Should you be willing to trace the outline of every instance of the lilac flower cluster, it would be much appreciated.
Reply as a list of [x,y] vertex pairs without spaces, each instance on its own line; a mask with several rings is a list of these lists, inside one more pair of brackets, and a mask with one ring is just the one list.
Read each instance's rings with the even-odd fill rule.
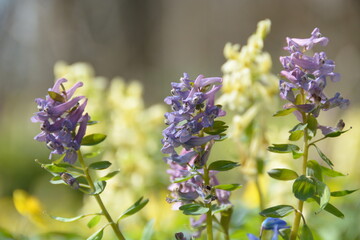
[[[306,39],[291,38],[287,38],[287,45],[284,49],[288,51],[291,55],[279,57],[284,69],[281,73],[288,81],[280,81],[280,97],[291,102],[291,103],[284,106],[284,108],[291,108],[296,107],[298,111],[305,113],[310,113],[316,118],[319,114],[320,110],[328,110],[337,107],[344,108],[349,105],[349,100],[341,97],[340,93],[336,93],[333,98],[328,98],[324,92],[328,79],[334,82],[340,81],[340,75],[334,72],[335,64],[333,60],[327,59],[326,52],[315,52],[313,56],[310,56],[303,54],[307,51],[311,49],[317,44],[324,46],[326,46],[328,42],[328,38],[322,36],[318,28],[315,28],[311,34],[311,37]],[[306,97],[306,101],[299,101],[299,94],[304,94]],[[297,116],[301,121],[301,114],[297,114]],[[296,95],[296,90],[300,90],[300,93]]]
[[[68,81],[62,77],[61,79],[57,80],[53,87],[48,90],[48,95],[43,99],[38,97],[35,101],[38,105],[39,112],[38,112],[31,118],[32,122],[40,122],[42,132],[36,136],[34,139],[41,142],[46,142],[48,148],[52,150],[49,158],[51,159],[52,154],[65,154],[63,161],[73,164],[77,161],[77,150],[79,150],[82,139],[85,135],[87,124],[90,119],[89,115],[86,112],[84,115],[84,110],[88,100],[83,96],[72,97],[77,89],[82,86],[81,82],[76,83],[73,87],[66,91],[63,87],[63,83]],[[80,105],[80,100],[85,100],[81,103]]]
[[[162,152],[171,156],[166,159],[183,165],[189,162],[194,156],[199,155],[197,149],[214,139],[219,139],[219,135],[212,135],[204,136],[203,132],[204,128],[212,127],[215,118],[226,115],[219,105],[214,105],[215,95],[220,89],[222,85],[214,85],[222,82],[222,79],[217,77],[209,78],[205,78],[201,74],[195,80],[190,80],[188,75],[185,72],[179,83],[172,82],[172,95],[165,98],[165,103],[171,106],[173,111],[165,114],[165,122],[168,126],[163,132],[164,137],[162,141],[163,145]],[[175,149],[180,146],[184,147],[188,151],[182,155],[178,155]],[[207,160],[201,158],[199,161],[203,163]],[[206,157],[206,153],[203,157],[202,158]]]
[[[178,209],[183,205],[191,203],[199,203],[208,204],[216,200],[219,205],[230,204],[229,200],[230,192],[228,191],[212,188],[219,183],[216,177],[216,171],[208,171],[207,174],[209,179],[208,184],[205,184],[205,172],[204,168],[215,140],[220,138],[219,134],[210,135],[205,135],[206,129],[213,127],[215,118],[226,115],[220,106],[214,104],[215,100],[215,94],[220,90],[222,79],[217,77],[209,78],[204,78],[201,74],[194,80],[190,80],[188,75],[185,73],[178,83],[170,83],[173,87],[171,91],[172,95],[165,98],[165,103],[171,106],[173,111],[165,114],[165,122],[168,126],[163,132],[164,139],[162,141],[163,145],[162,152],[170,155],[164,159],[171,168],[167,171],[173,183],[168,187],[172,194],[167,200],[169,203],[173,203],[173,209]],[[197,220],[191,219],[191,225],[198,231],[192,236],[199,237],[206,221],[206,214],[204,214]],[[175,149],[179,147],[184,147],[179,154]],[[178,179],[185,179],[185,180],[177,182]]]

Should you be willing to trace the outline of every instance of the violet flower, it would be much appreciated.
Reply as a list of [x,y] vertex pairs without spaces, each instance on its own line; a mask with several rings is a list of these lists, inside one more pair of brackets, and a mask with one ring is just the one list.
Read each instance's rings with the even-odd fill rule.
[[[84,136],[86,131],[87,123],[90,119],[88,114],[84,112],[87,102],[84,96],[72,97],[76,90],[83,85],[81,82],[76,83],[73,87],[66,91],[63,87],[63,83],[67,82],[67,80],[63,78],[57,80],[53,87],[48,90],[48,95],[44,98],[46,99],[38,98],[34,101],[38,104],[39,113],[38,111],[31,119],[32,122],[41,122],[41,132],[34,139],[41,142],[46,142],[47,147],[51,150],[49,158],[51,159],[53,154],[65,154],[63,161],[73,164],[77,161],[77,150],[79,150],[82,139]],[[81,103],[80,105],[80,100],[85,100]]]
[[[287,38],[287,46],[283,48],[291,54],[287,56],[280,57],[280,61],[285,69],[281,71],[281,75],[288,81],[282,80],[280,82],[280,94],[281,98],[291,102],[284,105],[284,108],[294,108],[298,109],[294,113],[302,123],[302,113],[312,114],[314,117],[318,117],[320,110],[326,111],[335,107],[346,108],[349,104],[349,100],[341,97],[340,93],[336,93],[333,97],[329,98],[324,92],[326,86],[329,79],[333,82],[336,82],[340,80],[340,75],[334,71],[335,67],[335,64],[333,60],[328,59],[325,52],[315,52],[313,56],[309,56],[304,53],[318,44],[326,46],[329,40],[326,37],[322,36],[318,28],[315,28],[312,33],[310,38],[305,39],[291,38]],[[300,95],[298,94],[304,94],[306,98],[304,102],[299,99]]]

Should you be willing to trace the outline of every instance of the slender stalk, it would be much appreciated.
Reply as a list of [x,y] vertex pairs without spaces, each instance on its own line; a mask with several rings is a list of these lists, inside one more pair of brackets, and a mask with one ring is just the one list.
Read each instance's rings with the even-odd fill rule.
[[[102,213],[106,218],[113,230],[115,234],[119,240],[125,240],[125,238],[121,232],[118,225],[113,220],[106,208],[99,194],[94,194],[94,196],[96,200],[102,211]],[[86,165],[82,156],[82,154],[80,150],[78,150],[78,158],[81,165],[85,174],[85,176],[92,192],[93,190],[94,192],[95,188],[94,183],[89,173],[88,167]]]
[[[300,200],[298,200],[298,208],[296,212],[295,211],[295,216],[293,226],[291,231],[290,240],[296,240],[298,233],[300,224],[300,220],[301,220],[304,202]],[[304,131],[304,150],[302,166],[302,175],[306,175],[307,164],[308,158],[308,154],[309,148],[307,128],[305,128]],[[305,114],[303,116],[305,123],[307,120],[307,118]]]
[[[207,235],[207,240],[213,240],[212,221],[212,214],[211,207],[211,203],[212,202],[206,204],[206,206],[207,208],[208,206],[209,210],[207,213],[206,221]],[[210,182],[209,171],[206,165],[204,167],[204,181],[205,185],[210,185]]]

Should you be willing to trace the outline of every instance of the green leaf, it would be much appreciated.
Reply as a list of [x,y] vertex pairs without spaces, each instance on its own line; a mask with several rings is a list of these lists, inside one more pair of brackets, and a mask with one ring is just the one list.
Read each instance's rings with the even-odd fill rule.
[[292,154],[293,158],[296,159],[297,159],[303,156],[303,152],[300,150],[298,151],[293,151]]
[[300,236],[300,240],[312,240],[314,239],[311,231],[309,227],[307,226],[309,225],[304,224],[302,228]]
[[183,214],[188,215],[201,215],[207,213],[209,210],[210,209],[199,204],[185,204],[187,205],[182,205],[179,209],[183,211]]
[[310,115],[309,114],[307,121],[308,138],[310,139],[314,137],[316,135],[318,124],[317,120],[314,116]]
[[307,126],[307,124],[300,123],[298,124],[289,131],[290,133],[298,131],[300,131],[304,130]]
[[285,109],[277,111],[275,114],[273,114],[274,117],[283,116],[285,116],[295,111],[297,109],[295,108],[288,108],[290,109]]
[[216,189],[220,189],[228,191],[233,191],[237,189],[242,188],[242,185],[238,184],[220,184],[222,185],[217,185],[213,187]]
[[97,180],[99,181],[106,181],[110,179],[116,175],[121,171],[117,170],[112,172],[111,172],[102,177]]
[[304,133],[304,131],[303,130],[300,130],[296,131],[290,133],[292,134],[290,134],[288,139],[291,141],[297,141],[301,138],[303,137]]
[[48,91],[48,93],[50,97],[51,98],[55,101],[62,102],[60,103],[65,103],[66,101],[66,99],[60,94],[56,92],[52,91]]
[[346,176],[345,174],[339,172],[329,168],[322,166],[320,166],[323,174],[324,174],[330,177],[333,177]]
[[97,156],[103,152],[101,151],[96,151],[94,152],[86,153],[82,156],[85,158],[93,158]]
[[360,189],[356,189],[354,190],[347,190],[337,191],[331,192],[331,196],[334,197],[340,197],[348,195]]
[[220,225],[221,225],[223,230],[226,235],[229,235],[229,231],[231,219],[233,211],[233,207],[231,207],[226,210],[221,212],[220,213]]
[[95,226],[99,223],[101,219],[101,215],[97,215],[93,217],[87,224],[88,228],[91,228]]
[[222,171],[227,171],[239,166],[240,166],[240,164],[236,162],[225,160],[220,160],[211,163],[208,168],[209,170]]
[[117,222],[123,219],[136,213],[142,209],[142,208],[146,206],[146,205],[149,201],[149,199],[145,199],[144,201],[142,196],[138,201],[137,201],[131,206],[121,214],[117,221]]
[[89,194],[91,195],[97,195],[101,194],[104,190],[106,186],[106,181],[95,181],[94,183],[95,189],[96,190],[92,193]]
[[97,134],[92,134],[85,136],[82,140],[81,145],[90,146],[95,145],[100,143],[106,139],[106,135],[105,134],[95,133]]
[[[325,207],[324,210],[332,214],[337,217],[342,218],[344,218],[344,214],[334,206],[332,204],[328,203]],[[320,198],[316,196],[313,197],[315,201],[319,204],[320,204]]]
[[102,170],[107,168],[111,166],[111,163],[108,161],[100,161],[92,163],[89,166],[89,168],[96,170]]
[[87,214],[76,216],[77,217],[68,218],[53,216],[50,215],[50,217],[58,221],[65,222],[73,222],[77,220],[82,219],[82,218],[94,215],[98,215],[98,213],[93,213],[95,214]]
[[173,182],[174,183],[178,183],[186,181],[190,179],[196,175],[194,175],[190,174],[190,175],[180,178],[175,178]]
[[223,211],[225,211],[232,207],[230,204],[224,204],[220,205],[214,204],[211,207],[211,211],[212,209],[211,214],[213,215],[217,213],[219,213]]
[[102,228],[100,229],[89,237],[89,238],[86,239],[88,240],[101,240],[103,236],[103,232],[104,228]]
[[153,219],[151,219],[146,225],[143,231],[142,235],[141,240],[151,240],[154,233],[154,226],[155,220]]
[[351,129],[350,127],[349,129],[348,129],[344,131],[338,131],[332,132],[324,136],[327,137],[337,137],[344,133],[345,133]]
[[322,159],[323,160],[327,163],[330,168],[332,168],[334,165],[333,164],[327,156],[314,144],[312,144],[316,149],[319,155]]
[[295,171],[288,169],[283,168],[279,168],[277,169],[272,169],[267,172],[269,175],[271,177],[275,179],[281,180],[285,180],[285,181],[289,180],[293,180],[297,178],[298,176],[298,175]]
[[276,205],[278,206],[271,207],[263,210],[259,213],[261,216],[268,217],[280,218],[286,216],[295,210],[291,205]]
[[55,166],[57,165],[47,164],[43,164],[42,166],[49,171],[53,173],[57,173],[66,172],[67,170],[66,168]]
[[324,183],[320,181],[316,180],[316,191],[320,198],[320,202],[319,204],[321,209],[324,209],[328,203],[330,199],[330,191],[327,185]]
[[59,175],[56,176],[55,175],[52,179],[51,177],[50,183],[55,185],[58,184],[65,184],[65,183]]
[[312,176],[319,180],[319,181],[323,181],[322,172],[322,171],[321,167],[317,161],[313,160],[309,160],[307,163],[307,174],[308,176]]
[[304,175],[302,175],[296,179],[293,185],[293,186],[292,190],[296,198],[297,198],[302,201],[306,201],[307,199],[312,197],[315,196],[316,192],[316,185],[315,181],[311,178]]
[[204,132],[211,135],[218,135],[224,132],[228,129],[228,127],[225,122],[221,121],[214,121],[214,123],[212,127],[204,128]]
[[281,153],[291,153],[295,151],[299,151],[300,149],[297,145],[291,144],[273,144],[273,146],[269,146],[268,149],[270,152]]

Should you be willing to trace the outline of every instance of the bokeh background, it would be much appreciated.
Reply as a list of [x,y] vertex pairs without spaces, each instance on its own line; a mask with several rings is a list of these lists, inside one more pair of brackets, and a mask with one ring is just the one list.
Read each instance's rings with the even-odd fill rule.
[[[138,97],[134,100],[130,97],[127,103],[137,101],[137,111],[144,112],[163,102],[163,98],[168,95],[171,81],[177,81],[184,71],[194,77],[201,73],[207,76],[222,76],[221,67],[224,63],[223,49],[227,42],[245,44],[249,36],[255,31],[257,22],[267,18],[272,21],[271,31],[265,42],[265,50],[271,54],[273,61],[273,74],[280,72],[279,56],[286,55],[282,48],[287,36],[308,37],[314,27],[319,27],[322,33],[331,40],[326,50],[328,57],[335,60],[337,72],[342,73],[341,83],[329,84],[328,93],[338,91],[351,100],[351,107],[344,111],[336,111],[325,116],[323,121],[333,125],[341,117],[354,130],[324,147],[336,164],[337,169],[349,174],[348,178],[332,184],[339,188],[357,189],[360,185],[359,166],[357,159],[360,153],[359,93],[360,81],[360,0],[312,0],[296,1],[274,0],[112,0],[101,1],[89,0],[0,0],[0,208],[0,228],[19,237],[35,237],[48,231],[59,232],[74,232],[82,239],[93,230],[79,230],[79,226],[86,228],[86,222],[74,224],[57,223],[47,217],[45,225],[37,224],[30,218],[19,214],[14,207],[13,194],[16,189],[22,189],[39,199],[45,212],[57,215],[73,216],[84,210],[83,205],[92,205],[79,194],[64,186],[54,186],[49,183],[50,176],[35,163],[34,159],[47,161],[48,151],[45,146],[32,140],[40,127],[30,122],[30,117],[36,110],[34,98],[43,96],[58,74],[67,70],[54,70],[54,65],[61,60],[67,63],[86,62],[92,65],[93,69],[82,70],[86,78],[104,77],[98,80],[107,85],[117,76],[122,77],[119,90],[124,92],[124,98],[132,92]],[[128,175],[137,174],[130,183],[140,185],[147,181],[151,182],[147,188],[133,186],[135,193],[133,198],[144,195],[155,199],[147,212],[125,224],[126,228],[134,227],[134,232],[140,231],[147,222],[154,218],[156,232],[160,233],[156,239],[171,239],[172,232],[187,228],[187,218],[178,213],[172,213],[165,200],[167,183],[166,168],[160,153],[161,124],[158,132],[152,134],[149,153],[145,158],[153,162],[144,164],[152,170],[138,173],[136,167],[143,164],[136,159],[138,165],[122,164]],[[358,192],[338,201],[339,207],[348,215],[343,221],[322,213],[311,219],[324,239],[339,239],[331,236],[346,236],[342,239],[360,239],[360,232],[357,226],[359,220],[360,204]],[[118,204],[116,211],[125,210],[132,202],[125,203],[127,198],[120,194],[113,205]],[[141,85],[131,85],[133,90],[126,90],[131,80],[137,80]],[[120,144],[125,151],[130,148],[135,152],[134,144],[129,147]],[[71,239],[60,235],[49,239]],[[164,111],[160,105],[155,112],[159,114]],[[164,207],[169,211],[168,215],[161,214]],[[162,227],[161,221],[174,223]],[[125,116],[117,117],[120,126]],[[150,177],[137,182],[141,175]],[[140,239],[140,235],[133,234],[132,239]],[[274,130],[281,132],[281,127],[275,125]],[[271,141],[282,139],[277,135]],[[95,94],[105,94],[103,103],[110,93]],[[247,220],[239,217],[238,222]],[[234,179],[241,181],[235,174]],[[117,181],[123,181],[120,175]],[[322,230],[325,224],[328,230]]]

